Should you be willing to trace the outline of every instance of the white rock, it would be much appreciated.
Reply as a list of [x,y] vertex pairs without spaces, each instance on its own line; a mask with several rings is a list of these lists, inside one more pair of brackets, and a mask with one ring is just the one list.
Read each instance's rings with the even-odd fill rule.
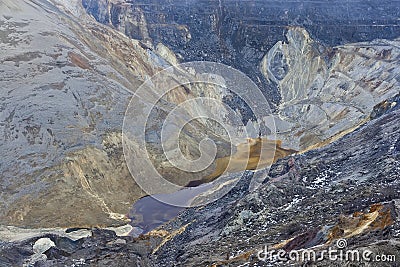
[[51,239],[47,238],[41,238],[37,240],[33,246],[33,251],[37,254],[41,254],[49,249],[49,248],[54,247],[55,247],[55,244]]

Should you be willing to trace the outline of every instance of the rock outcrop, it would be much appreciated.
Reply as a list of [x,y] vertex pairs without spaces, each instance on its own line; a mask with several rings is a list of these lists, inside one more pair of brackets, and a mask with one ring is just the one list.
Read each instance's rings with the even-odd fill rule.
[[[0,198],[0,224],[37,227],[106,226],[127,222],[126,216],[132,203],[145,194],[134,181],[125,162],[122,145],[122,125],[126,109],[133,93],[145,80],[164,68],[177,63],[173,53],[161,45],[157,45],[158,54],[139,41],[130,39],[118,32],[98,23],[86,15],[79,1],[23,1],[16,3],[6,1],[1,3],[1,44],[3,51],[0,56],[1,66],[1,122],[0,126],[2,158],[0,164],[0,183],[2,188]],[[210,87],[191,86],[191,91],[180,87],[164,99],[173,106],[202,93],[215,98],[223,98],[221,92]],[[212,132],[212,127],[198,123],[196,136],[186,135],[183,142],[196,144],[196,149],[188,149],[187,155],[196,157],[198,138],[202,138],[202,129]],[[174,176],[176,183],[185,184],[190,183],[190,177]],[[201,114],[201,107],[194,105],[191,112]],[[151,121],[156,125],[162,118]],[[212,112],[221,113],[217,107]]]
[[[323,250],[344,237],[348,249],[370,249],[375,255],[386,254],[399,258],[400,149],[399,72],[400,36],[397,6],[390,1],[333,3],[295,2],[283,4],[272,1],[167,1],[161,6],[158,1],[98,0],[27,0],[19,1],[4,0],[0,4],[0,116],[0,266],[26,265],[45,266],[111,265],[116,266],[201,266],[286,265],[287,261],[257,258],[266,246],[287,251],[305,249]],[[129,115],[133,129],[136,122],[142,122],[141,113],[125,113],[130,101],[144,81],[169,66],[171,79],[197,77],[193,70],[177,67],[178,63],[193,60],[205,60],[225,63],[244,71],[260,88],[272,111],[257,121],[250,107],[227,90],[232,83],[178,85],[154,105],[144,136],[146,152],[137,148],[139,141],[122,132],[124,116]],[[242,116],[243,128],[250,129],[252,138],[232,142],[224,130],[212,120],[195,120],[184,127],[179,138],[182,154],[192,160],[202,156],[198,144],[207,137],[217,145],[216,156],[210,167],[195,174],[181,171],[169,161],[161,144],[160,130],[169,112],[182,103],[204,96],[219,101],[212,107],[194,102],[184,110],[190,117],[212,114],[222,122],[231,109]],[[145,211],[144,200],[131,210],[132,204],[146,194],[134,180],[128,167],[140,157],[149,158],[157,171],[176,184],[196,186],[222,176],[221,180],[205,185],[211,190],[192,197],[195,203],[204,203],[217,195],[219,200],[200,207],[173,210],[164,205]],[[269,169],[257,170],[263,143],[278,153],[261,160],[262,168],[272,166],[265,181],[254,187],[251,183],[256,175]],[[325,259],[311,264],[318,266],[343,266]],[[146,87],[145,94],[159,96],[155,84]],[[136,157],[126,160],[123,148],[126,144]],[[104,229],[129,223],[139,228]],[[261,125],[267,127],[268,136],[256,136]],[[228,159],[235,163],[224,176]],[[144,100],[132,110],[141,110]],[[237,182],[232,191],[224,191]]]
[[329,47],[358,42],[369,42],[376,39],[391,39],[398,38],[399,32],[398,12],[396,4],[388,0],[377,2],[371,1],[367,3],[359,1],[344,2],[339,0],[320,3],[297,1],[282,3],[271,0],[261,1],[221,0],[183,1],[165,0],[162,4],[157,0],[116,1],[112,0],[83,0],[82,2],[88,13],[93,15],[101,23],[112,26],[131,38],[141,40],[147,44],[155,47],[158,43],[162,43],[176,53],[178,59],[185,61],[203,60],[224,63],[240,70],[252,79],[271,101],[271,106],[279,103],[279,93],[276,85],[268,83],[258,67],[260,62],[266,53],[279,41],[286,41],[287,26],[293,26],[305,28],[309,32],[312,39],[317,40]]
[[[283,249],[288,252],[292,250],[309,249],[318,253],[330,247],[336,250],[336,243],[341,237],[347,240],[345,250],[358,250],[360,254],[367,249],[374,255],[394,255],[391,261],[381,262],[379,266],[395,266],[399,255],[400,214],[399,197],[400,184],[398,178],[400,174],[399,110],[395,110],[368,123],[356,131],[325,147],[292,157],[282,159],[272,166],[269,180],[252,193],[248,189],[249,183],[252,173],[248,172],[232,191],[217,201],[200,208],[191,208],[184,211],[175,219],[158,229],[138,238],[126,236],[117,236],[114,231],[93,229],[90,237],[75,239],[58,234],[45,234],[28,240],[2,244],[0,251],[0,265],[20,264],[34,261],[39,266],[62,266],[75,264],[127,266],[135,265],[154,266],[225,266],[260,265],[287,266],[289,257],[282,261],[271,260],[267,257],[258,258],[267,246],[271,249]],[[44,252],[45,257],[34,257],[33,245],[41,238],[48,238],[56,245]],[[343,266],[343,264],[354,264],[353,260],[333,261],[326,257],[318,261],[306,262],[311,266]],[[376,262],[357,261],[368,266],[375,266]],[[292,264],[305,264],[305,262],[292,262]]]
[[[83,6],[100,22],[113,27],[132,38],[141,40],[152,47],[163,48],[160,52],[168,57],[168,47],[177,54],[179,61],[203,60],[221,62],[237,68],[247,74],[260,88],[276,112],[271,117],[266,119],[267,124],[275,123],[277,134],[276,138],[282,140],[285,147],[297,150],[309,149],[328,139],[333,140],[368,120],[374,106],[397,93],[399,85],[397,74],[399,66],[399,30],[396,12],[387,6],[374,14],[365,10],[364,4],[354,2],[343,4],[333,2],[316,5],[297,2],[279,5],[272,1],[250,3],[238,1],[229,1],[183,2],[160,6],[157,1],[102,1],[83,0]],[[236,108],[242,104],[240,100],[230,101],[225,98],[225,102]],[[245,111],[242,114],[246,121],[253,118],[251,112]],[[368,20],[353,14],[369,14]],[[173,57],[168,61],[175,62],[177,58]],[[381,27],[385,31],[378,31],[376,27]],[[307,19],[302,20],[302,15],[306,15]],[[369,3],[372,7],[376,3]]]
[[365,43],[348,44],[331,48],[322,46],[319,42],[313,41],[305,29],[296,27],[288,29],[286,42],[279,42],[275,44],[262,60],[260,66],[262,72],[269,81],[276,83],[280,92],[281,100],[275,119],[277,130],[277,138],[282,140],[286,145],[299,150],[312,146],[356,127],[368,119],[375,105],[397,94],[399,90],[399,80],[397,74],[400,60],[398,47],[400,40],[377,40]]

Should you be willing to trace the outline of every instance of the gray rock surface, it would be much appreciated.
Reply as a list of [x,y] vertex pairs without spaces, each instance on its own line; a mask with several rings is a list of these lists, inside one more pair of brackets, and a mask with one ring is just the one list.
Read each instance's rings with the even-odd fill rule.
[[398,2],[389,0],[379,1],[346,1],[342,0],[326,1],[312,1],[308,2],[299,0],[281,2],[273,0],[257,0],[253,1],[231,0],[200,0],[179,1],[169,0],[163,1],[161,5],[158,0],[119,1],[109,0],[82,0],[83,4],[87,11],[103,24],[111,25],[125,34],[135,39],[142,40],[150,46],[161,42],[176,53],[178,58],[184,61],[203,60],[221,62],[236,68],[247,74],[263,91],[271,102],[277,105],[280,99],[279,91],[275,84],[268,83],[258,68],[259,63],[266,53],[279,41],[287,41],[286,36],[289,26],[304,27],[310,34],[311,38],[321,42],[323,46],[331,47],[350,43],[370,41],[377,39],[393,39],[399,37]]
[[[122,122],[131,96],[144,80],[169,65],[163,58],[144,47],[139,41],[129,39],[118,32],[101,25],[86,15],[79,1],[23,1],[16,3],[4,1],[1,6],[2,51],[0,55],[1,67],[1,104],[0,145],[3,152],[0,167],[1,174],[0,219],[2,224],[34,227],[103,226],[126,223],[125,215],[129,210],[130,205],[144,194],[132,178],[125,163],[122,147]],[[187,97],[181,94],[180,98],[169,97],[172,106]],[[193,142],[190,137],[186,137],[186,143]],[[182,184],[190,182],[180,177]]]
[[[72,14],[58,10],[53,3],[46,1],[21,1],[17,3],[2,0],[0,13],[1,35],[0,69],[1,101],[0,145],[2,153],[0,164],[1,175],[0,216],[2,224],[30,226],[62,226],[78,224],[92,224],[95,220],[100,224],[113,224],[124,215],[124,209],[142,193],[131,178],[123,160],[122,150],[116,147],[124,112],[131,93],[127,88],[134,89],[145,76],[152,72],[147,54],[138,43],[100,26],[90,27],[90,19],[83,14],[80,23]],[[137,53],[129,52],[129,57],[125,52],[136,46]],[[128,59],[133,63],[127,67]]]
[[[267,124],[275,121],[277,134],[276,138],[281,139],[285,147],[297,150],[303,150],[356,127],[367,120],[374,106],[378,103],[397,94],[399,85],[399,44],[400,26],[397,18],[398,6],[391,2],[383,3],[367,2],[326,1],[319,3],[305,3],[301,1],[293,1],[281,4],[274,1],[199,1],[171,2],[167,5],[161,5],[156,1],[133,1],[83,0],[83,6],[101,23],[112,26],[132,38],[141,40],[151,47],[157,47],[172,62],[181,61],[204,60],[221,62],[237,68],[247,74],[261,89],[275,111],[271,118],[265,118]],[[238,99],[230,100],[225,96],[225,102],[236,108],[244,106],[241,110],[245,123],[252,115],[249,108]],[[177,57],[171,56],[172,51],[176,53]]]
[[[0,163],[0,184],[2,189],[0,195],[0,224],[29,227],[65,227],[106,226],[124,224],[128,221],[126,216],[132,203],[145,194],[134,181],[125,162],[122,145],[122,125],[126,109],[133,93],[146,79],[169,65],[168,60],[174,63],[172,52],[159,44],[158,49],[162,57],[137,40],[133,40],[112,29],[98,23],[86,14],[79,1],[27,1],[14,2],[8,1],[1,2],[1,41],[0,66],[1,81],[0,148],[3,154]],[[191,86],[191,90],[181,87],[164,98],[173,107],[187,99],[203,94],[218,99],[224,96],[220,91],[210,86]],[[212,137],[213,124],[198,123],[189,133],[184,133],[183,142],[188,148],[187,156],[197,157],[198,153],[197,145],[207,131]],[[153,132],[149,129],[146,138],[154,147],[155,166],[166,160],[159,153],[159,140],[151,142]],[[166,166],[167,171],[176,183],[184,185],[191,181],[190,177],[177,174],[175,170]],[[161,114],[155,113],[150,126],[159,129],[163,121]],[[191,112],[195,115],[201,115],[204,108],[193,104]],[[208,111],[217,114],[224,114],[222,106]],[[224,152],[219,157],[227,156]]]
[[[0,266],[288,266],[288,262],[258,259],[257,254],[266,245],[289,252],[294,249],[314,249],[319,252],[345,237],[348,249],[368,249],[377,254],[393,255],[399,260],[400,171],[399,50],[399,8],[397,1],[327,1],[313,2],[293,1],[283,4],[273,1],[168,1],[161,6],[158,1],[74,0],[27,0],[19,1],[3,0],[0,4],[0,144]],[[126,230],[103,228],[129,223],[126,215],[134,202],[145,194],[131,177],[123,154],[121,133],[123,118],[131,96],[144,80],[166,67],[189,60],[208,60],[226,63],[243,71],[257,84],[273,106],[275,113],[263,119],[267,125],[275,120],[278,137],[286,148],[301,150],[298,154],[279,159],[270,169],[267,180],[256,189],[249,184],[254,172],[246,171],[237,185],[227,194],[211,204],[184,210],[172,221],[162,206],[140,222],[148,233],[137,237],[127,235]],[[179,87],[176,94],[167,95],[164,104],[170,108],[190,98],[204,94],[224,101],[243,115],[245,122],[254,117],[247,106],[218,87],[197,85],[189,88]],[[208,130],[213,131],[210,135],[228,147],[215,133],[220,129],[211,123],[199,123],[183,132],[188,157],[198,157],[196,146]],[[165,168],[165,157],[160,153],[156,130],[146,136],[156,166]],[[325,260],[307,264],[313,266],[353,266],[351,262],[334,262]],[[161,125],[163,117],[161,103],[149,125],[156,129]],[[171,179],[184,184],[200,177],[190,177],[171,171]],[[187,110],[192,114],[203,114],[204,106],[194,106]],[[37,240],[46,240],[50,247],[38,251]],[[232,173],[223,182],[235,181],[242,173]],[[224,114],[223,106],[218,106],[210,112]],[[389,261],[379,266],[398,266],[397,262]],[[365,262],[363,266],[376,266],[376,262]],[[223,148],[218,157],[227,156]],[[213,189],[208,195],[221,193]]]
[[[105,266],[111,263],[116,266],[210,266],[288,266],[283,262],[264,262],[258,260],[257,253],[267,245],[272,246],[287,240],[286,249],[313,248],[317,251],[323,249],[322,245],[334,247],[334,241],[346,235],[347,249],[368,249],[377,255],[395,255],[396,259],[400,257],[399,252],[400,224],[398,219],[400,214],[399,197],[400,187],[398,178],[400,174],[399,117],[399,110],[394,110],[368,123],[352,133],[325,147],[288,158],[282,159],[272,166],[269,180],[255,191],[248,191],[248,182],[252,175],[249,171],[231,192],[217,201],[204,207],[187,209],[175,219],[158,229],[138,238],[116,236],[114,232],[105,230],[92,230],[92,236],[73,241],[67,238],[48,234],[43,236],[51,239],[57,246],[45,252],[47,259],[37,262],[37,266],[68,266],[78,263],[94,266]],[[38,237],[31,240],[9,243],[2,243],[0,251],[0,265],[15,264],[28,260],[33,253],[32,246]],[[307,264],[311,266],[341,266],[351,261],[336,262],[326,260]],[[396,266],[396,262],[383,262],[380,266]],[[378,266],[364,261],[362,266]]]

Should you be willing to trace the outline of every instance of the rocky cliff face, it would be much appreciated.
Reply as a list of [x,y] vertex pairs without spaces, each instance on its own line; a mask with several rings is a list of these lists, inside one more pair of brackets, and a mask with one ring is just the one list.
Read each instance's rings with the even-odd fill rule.
[[[2,154],[1,167],[1,223],[28,226],[90,224],[99,220],[100,224],[111,224],[124,213],[124,206],[142,194],[140,190],[129,177],[129,173],[123,161],[122,149],[118,149],[118,134],[130,93],[130,88],[135,88],[143,78],[151,74],[156,69],[138,43],[100,26],[92,27],[83,12],[79,14],[82,19],[79,23],[69,9],[64,14],[52,3],[44,1],[32,2],[23,2],[2,1],[1,6],[1,89],[1,148]],[[125,194],[121,188],[128,188]]]
[[304,149],[339,135],[367,120],[374,106],[384,100],[395,95],[398,91],[399,79],[396,73],[391,71],[399,68],[399,51],[398,47],[399,39],[392,40],[375,40],[371,42],[356,43],[333,47],[321,47],[321,43],[314,41],[305,29],[299,28],[289,28],[287,35],[287,42],[277,42],[264,57],[260,65],[261,71],[269,81],[276,83],[280,93],[281,99],[275,119],[277,127],[277,137],[293,148]]
[[278,104],[279,95],[275,84],[268,83],[258,68],[259,63],[265,54],[269,50],[279,41],[286,41],[287,26],[297,26],[306,28],[312,38],[329,47],[349,43],[368,41],[376,39],[392,39],[398,37],[398,6],[390,1],[379,2],[345,1],[324,1],[319,3],[298,1],[291,1],[287,3],[282,3],[274,1],[223,1],[202,0],[178,1],[168,0],[161,3],[156,0],[135,1],[91,0],[82,0],[83,7],[100,22],[114,27],[132,38],[141,40],[155,47],[159,42],[166,45],[177,54],[178,59],[185,61],[202,60],[221,62],[234,67],[244,72],[263,90],[272,103]]
[[[392,254],[399,258],[399,135],[399,7],[391,1],[361,2],[288,2],[284,4],[272,1],[166,1],[161,6],[159,1],[67,0],[5,1],[0,2],[0,88],[0,148],[2,155],[0,162],[0,266],[20,265],[57,266],[95,265],[194,266],[286,265],[273,260],[259,261],[256,254],[267,245],[286,251],[311,248],[319,250],[332,246],[339,238],[346,238],[350,249],[369,249],[375,253]],[[126,215],[134,202],[145,194],[132,178],[125,161],[121,130],[126,109],[133,94],[144,81],[166,67],[190,60],[202,60],[222,62],[242,70],[254,81],[272,106],[273,112],[255,123],[251,108],[220,86],[179,86],[156,104],[145,135],[146,145],[154,166],[176,184],[210,181],[224,172],[219,169],[229,158],[238,163],[243,161],[241,147],[256,151],[244,168],[254,169],[259,157],[258,145],[264,141],[279,152],[266,180],[256,189],[249,184],[254,175],[263,171],[251,172],[233,167],[234,172],[212,185],[212,189],[194,200],[202,203],[244,175],[234,189],[214,203],[198,208],[189,208],[171,220],[179,211],[153,206],[151,212],[132,209],[131,218],[149,216],[133,226],[143,227],[147,234],[134,238],[135,232],[91,228],[118,225],[129,222]],[[160,147],[159,129],[168,112],[184,101],[205,95],[221,102],[213,107],[197,104],[187,107],[186,112],[191,115],[216,114],[221,120],[229,111],[224,103],[241,115],[246,128],[258,123],[277,130],[270,135],[240,143],[230,143],[213,122],[196,121],[182,131],[181,142],[186,157],[195,159],[201,154],[197,144],[206,136],[219,144],[216,162],[208,169],[195,175],[181,172],[168,162]],[[189,70],[173,68],[169,76],[191,78],[197,75]],[[130,145],[138,156],[143,156],[133,138]],[[336,266],[330,260],[313,263],[317,266]],[[147,94],[157,94],[157,88],[149,85]],[[234,155],[227,153],[233,145],[237,146]],[[283,141],[270,141],[271,135]],[[286,157],[297,149],[299,154]]]
[[[141,40],[151,47],[168,47],[176,54],[179,61],[203,60],[221,62],[237,68],[247,74],[261,89],[276,111],[273,116],[265,121],[275,121],[277,134],[277,138],[283,140],[284,146],[301,151],[330,138],[334,138],[366,121],[375,105],[398,92],[399,80],[396,74],[399,60],[398,40],[399,30],[396,7],[389,3],[384,7],[374,8],[375,3],[350,2],[345,4],[340,1],[318,4],[295,2],[280,4],[270,1],[201,1],[171,2],[161,5],[156,1],[99,1],[83,0],[83,7],[100,22],[112,26],[132,38]],[[224,100],[235,108],[241,105],[240,100],[232,101]],[[253,117],[251,113],[244,115],[245,121]]]
[[[96,22],[86,15],[79,2],[52,1],[24,1],[17,3],[7,1],[1,3],[1,74],[1,143],[2,159],[0,163],[1,176],[0,215],[1,224],[37,227],[112,225],[126,222],[126,215],[132,203],[144,194],[131,177],[124,158],[122,144],[122,124],[126,109],[133,93],[145,79],[169,65],[167,61],[138,41],[127,38],[118,32]],[[164,99],[173,105],[199,94],[199,90],[217,98],[222,96],[215,90],[193,86],[191,91],[186,92],[184,88],[179,88]],[[191,181],[188,177],[173,175],[176,183],[186,184]],[[159,45],[160,54],[170,60],[166,55],[174,56],[168,49]],[[185,136],[186,144],[197,143],[199,136]],[[195,156],[198,148],[187,151],[188,156]],[[197,128],[201,137],[201,129],[211,128],[200,124]],[[194,112],[201,113],[201,107],[192,106]],[[156,126],[163,121],[159,118],[152,121]]]
[[[391,261],[380,262],[378,266],[396,266],[399,255],[400,214],[399,197],[400,154],[399,131],[399,109],[390,111],[334,143],[323,148],[280,160],[272,166],[269,179],[255,191],[251,192],[248,187],[252,173],[247,173],[234,189],[221,199],[204,207],[187,209],[176,218],[160,228],[138,238],[119,236],[113,231],[95,229],[86,233],[89,237],[79,238],[67,237],[63,234],[48,234],[22,241],[3,243],[0,252],[0,263],[5,266],[27,262],[35,263],[39,266],[62,266],[82,263],[95,266],[130,266],[134,265],[153,266],[244,266],[286,266],[290,264],[305,264],[305,261],[290,261],[288,256],[280,260],[261,257],[261,262],[258,256],[268,246],[270,251],[282,249],[288,253],[292,250],[310,249],[318,253],[329,248],[336,249],[336,240],[344,238],[347,242],[346,250],[358,250],[360,254],[367,249],[374,255],[394,255]],[[377,262],[363,260],[355,262],[351,260],[333,261],[327,257],[317,261],[306,261],[309,266],[341,266],[354,263],[366,266],[376,266]],[[33,245],[41,238],[49,238],[44,252],[34,252]]]

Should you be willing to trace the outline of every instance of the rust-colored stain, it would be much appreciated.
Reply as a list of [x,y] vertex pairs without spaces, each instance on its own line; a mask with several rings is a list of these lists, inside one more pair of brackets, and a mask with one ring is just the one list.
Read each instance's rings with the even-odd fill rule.
[[371,212],[378,212],[379,214],[378,218],[371,224],[372,229],[383,229],[393,224],[394,222],[393,217],[389,208],[379,203],[380,204],[375,204],[371,206],[370,211]]
[[[283,247],[280,247],[286,251],[297,250],[297,249],[307,247],[307,244],[311,242],[317,235],[319,231],[317,230],[319,229],[309,229],[304,233],[294,238],[289,242],[285,243],[287,244],[281,243]],[[278,246],[273,246],[276,247]]]
[[[357,211],[352,214],[347,216],[343,215],[340,216],[338,222],[326,232],[323,228],[311,229],[302,234],[282,242],[273,246],[274,249],[283,249],[287,251],[308,248],[311,246],[320,245],[329,245],[338,239],[345,238],[345,239],[372,231],[384,229],[394,223],[394,220],[389,206],[377,203],[370,206],[369,210],[366,212]],[[321,236],[325,236],[327,238],[321,238]]]
[[68,55],[72,63],[73,64],[83,69],[90,69],[91,67],[88,60],[82,56],[78,54],[73,52],[69,52]]
[[391,212],[390,208],[386,207],[382,203],[372,204],[368,212],[356,212],[350,216],[341,216],[338,223],[334,226],[328,234],[328,240],[332,241],[339,238],[349,238],[356,235],[362,234],[362,233],[385,228],[390,225],[394,223]]
[[268,138],[248,138],[246,143],[238,144],[236,153],[233,156],[220,158],[216,160],[216,167],[213,173],[206,177],[206,181],[211,181],[215,178],[220,176],[225,173],[239,172],[245,170],[254,170],[264,168],[275,162],[279,159],[298,152],[294,150],[282,148],[282,142],[279,140],[269,140]]
[[168,231],[160,229],[156,229],[154,230],[153,230],[146,234],[146,235],[150,236],[154,236],[163,237],[168,236],[170,233]]
[[146,235],[150,236],[160,236],[164,238],[158,246],[154,248],[152,254],[154,254],[165,244],[176,236],[182,234],[190,224],[192,224],[195,220],[191,222],[190,222],[185,225],[184,225],[178,229],[175,230],[171,232],[169,232],[161,230],[154,230]]
[[298,153],[304,153],[311,150],[321,148],[329,144],[330,144],[344,136],[352,132],[357,129],[364,124],[369,121],[369,118],[365,118],[356,125],[348,129],[342,131],[328,138],[321,142],[319,142],[313,145],[309,146],[303,150]]

